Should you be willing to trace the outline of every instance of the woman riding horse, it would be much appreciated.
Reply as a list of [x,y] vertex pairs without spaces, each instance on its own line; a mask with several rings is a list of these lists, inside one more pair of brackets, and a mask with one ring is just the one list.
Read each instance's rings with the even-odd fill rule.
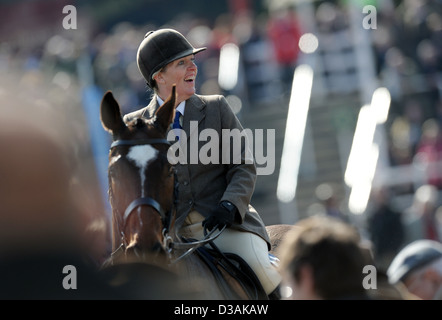
[[[177,129],[179,144],[185,148],[189,145],[198,145],[198,150],[187,150],[187,161],[178,161],[175,167],[177,219],[176,226],[180,235],[199,240],[204,237],[205,229],[209,230],[226,228],[214,242],[221,251],[237,254],[248,263],[260,281],[266,293],[270,298],[279,296],[278,286],[281,278],[278,272],[271,263],[268,254],[270,247],[270,240],[261,217],[250,204],[251,197],[254,190],[256,178],[256,167],[254,161],[249,161],[247,144],[241,144],[240,161],[220,161],[226,154],[225,145],[221,138],[225,129],[243,132],[242,126],[224,97],[219,95],[196,95],[195,83],[198,69],[194,62],[195,55],[206,48],[194,48],[182,34],[172,29],[161,29],[148,32],[139,47],[137,55],[138,68],[149,86],[154,92],[154,97],[148,106],[126,115],[123,119],[126,123],[138,117],[152,118],[159,107],[171,93],[173,85],[176,85],[175,123],[173,127]],[[189,159],[201,153],[203,144],[199,139],[200,133],[205,129],[210,129],[218,134],[218,139],[210,140],[211,146],[218,140],[217,151],[220,159],[204,165],[198,158],[198,163],[190,163]],[[234,154],[235,141],[229,145],[228,155]]]

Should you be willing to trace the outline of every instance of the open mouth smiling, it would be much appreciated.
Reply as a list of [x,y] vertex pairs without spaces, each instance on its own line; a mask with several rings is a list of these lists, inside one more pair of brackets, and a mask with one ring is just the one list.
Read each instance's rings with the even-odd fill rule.
[[193,76],[189,76],[184,79],[185,82],[190,83],[194,82],[195,80],[195,75],[191,75]]

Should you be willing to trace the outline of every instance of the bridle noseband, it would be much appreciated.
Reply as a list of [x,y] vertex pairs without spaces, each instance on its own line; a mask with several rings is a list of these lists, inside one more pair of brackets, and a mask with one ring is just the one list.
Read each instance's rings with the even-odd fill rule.
[[110,149],[113,149],[114,147],[121,146],[127,146],[142,145],[163,144],[170,146],[172,144],[166,139],[159,138],[155,139],[141,139],[137,140],[123,139],[116,140],[111,144]]

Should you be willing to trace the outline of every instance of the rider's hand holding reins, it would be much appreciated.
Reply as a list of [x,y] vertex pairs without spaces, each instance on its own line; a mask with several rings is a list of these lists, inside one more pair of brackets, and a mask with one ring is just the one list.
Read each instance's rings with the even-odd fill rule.
[[202,223],[203,227],[210,231],[216,226],[220,231],[224,226],[230,227],[234,221],[237,212],[237,208],[231,203],[227,201],[222,201],[209,217],[205,219]]

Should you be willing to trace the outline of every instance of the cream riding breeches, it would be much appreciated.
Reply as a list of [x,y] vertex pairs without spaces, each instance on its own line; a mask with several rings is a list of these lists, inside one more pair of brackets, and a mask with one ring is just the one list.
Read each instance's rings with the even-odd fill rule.
[[[269,294],[274,291],[281,281],[281,277],[279,273],[271,263],[269,258],[267,245],[266,241],[254,233],[241,231],[230,229],[225,229],[221,235],[214,240],[214,244],[223,252],[227,252],[236,254],[246,261],[251,268],[255,273],[266,293]],[[182,236],[199,240],[204,239],[204,231],[201,223],[205,218],[196,211],[192,211],[186,218],[182,227],[179,232]]]

